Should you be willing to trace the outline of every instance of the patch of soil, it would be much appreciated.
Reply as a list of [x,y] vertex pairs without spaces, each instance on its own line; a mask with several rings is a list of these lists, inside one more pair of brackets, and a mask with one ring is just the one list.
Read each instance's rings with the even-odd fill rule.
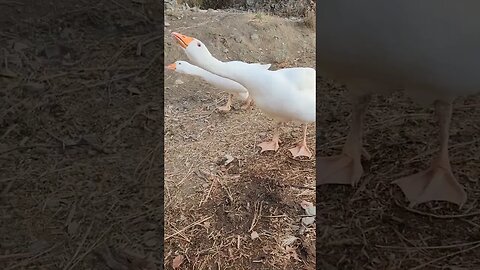
[[[117,268],[138,257],[149,262],[137,265],[150,265],[161,259],[161,240],[158,236],[163,215],[162,189],[163,169],[159,166],[162,140],[162,78],[161,74],[163,48],[156,42],[163,26],[158,16],[159,6],[123,0],[107,1],[24,1],[1,1],[0,6],[0,86],[0,248],[0,269],[105,269],[114,262],[109,256],[114,253]],[[103,246],[109,246],[110,253],[103,252]]]

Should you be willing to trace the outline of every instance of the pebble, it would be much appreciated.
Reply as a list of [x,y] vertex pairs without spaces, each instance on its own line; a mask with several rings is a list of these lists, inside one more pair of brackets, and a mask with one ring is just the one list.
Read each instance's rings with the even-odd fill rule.
[[183,84],[184,82],[182,80],[178,79],[177,80],[176,79],[174,83],[177,85]]
[[235,36],[234,39],[236,42],[241,43],[242,43],[242,38],[238,36]]

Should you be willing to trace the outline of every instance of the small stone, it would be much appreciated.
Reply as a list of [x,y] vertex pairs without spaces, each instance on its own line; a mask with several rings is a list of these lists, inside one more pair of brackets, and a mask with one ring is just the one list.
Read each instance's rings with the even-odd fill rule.
[[243,41],[241,37],[237,36],[233,38],[235,39],[234,40],[239,43],[243,43],[241,42]]
[[258,40],[259,39],[259,35],[257,34],[252,34],[251,37],[252,40]]
[[127,87],[127,90],[132,94],[140,95],[141,94],[140,90],[136,87],[132,86],[128,86],[130,87]]
[[167,27],[170,26],[170,23],[169,23],[165,21],[164,25]]
[[177,80],[176,79],[174,83],[177,85],[183,84],[184,82],[182,80],[178,79]]

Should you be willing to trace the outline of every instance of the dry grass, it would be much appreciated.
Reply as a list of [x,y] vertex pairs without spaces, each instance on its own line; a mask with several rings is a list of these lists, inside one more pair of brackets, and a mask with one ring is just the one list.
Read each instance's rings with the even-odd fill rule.
[[[0,82],[2,86],[0,93],[0,196],[1,203],[0,226],[0,269],[107,269],[107,264],[128,267],[150,264],[160,259],[161,240],[157,235],[162,219],[162,168],[157,165],[160,161],[162,135],[161,76],[159,69],[163,64],[160,57],[163,49],[154,42],[156,21],[149,18],[140,7],[129,1],[93,1],[83,8],[69,1],[54,1],[55,8],[34,1],[13,7],[20,9],[19,14],[1,5],[0,14],[2,18]],[[140,55],[136,49],[142,43]],[[147,255],[151,256],[149,260],[142,259]]]
[[199,7],[203,9],[210,9],[208,8],[217,9],[221,9],[230,7],[233,5],[237,5],[243,3],[243,1],[233,0],[179,0],[181,1],[176,1],[180,4],[186,3],[191,7]]
[[315,10],[312,10],[308,11],[304,19],[304,21],[307,27],[312,28],[310,29],[316,30],[316,12]]
[[[273,15],[285,17],[289,17],[293,16],[298,17],[307,17],[312,15],[308,14],[315,10],[316,2],[312,0],[300,0],[302,1],[294,0],[257,0],[247,5],[247,1],[243,0],[178,0],[177,3],[182,4],[186,3],[191,7],[198,7],[204,9],[225,9],[229,8],[244,9],[253,9],[255,13],[264,12]],[[313,12],[314,17],[315,12]]]

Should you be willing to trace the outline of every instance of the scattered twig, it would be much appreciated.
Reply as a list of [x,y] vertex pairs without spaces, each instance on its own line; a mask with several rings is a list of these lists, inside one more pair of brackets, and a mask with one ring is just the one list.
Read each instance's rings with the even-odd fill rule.
[[145,15],[138,12],[133,11],[132,8],[127,7],[122,4],[121,4],[114,0],[109,0],[113,3],[118,6],[122,8],[126,11],[134,15],[136,15],[140,17],[146,21],[149,22],[152,21],[146,16]]
[[211,193],[211,192],[216,182],[216,179],[214,178],[206,195],[204,199],[203,197],[198,206],[200,207],[205,201],[206,203],[209,198]]
[[15,253],[17,254],[12,254],[0,255],[0,261],[3,261],[11,259],[23,258],[32,256],[32,253]]
[[91,84],[82,86],[68,90],[63,91],[59,93],[53,94],[52,95],[58,96],[62,96],[70,94],[86,89],[88,89],[109,84],[116,81],[128,79],[137,76],[140,72],[136,72],[120,76],[107,80],[106,80]]
[[466,249],[451,253],[444,256],[439,257],[435,259],[419,265],[415,267],[408,269],[411,270],[416,270],[424,268],[424,267],[436,262],[452,257],[478,248],[480,247],[480,244],[478,244],[474,246]]
[[11,148],[7,150],[0,152],[0,156],[1,155],[18,150],[23,150],[35,148],[57,148],[58,146],[59,145],[55,145],[39,144],[35,144],[33,145],[23,146],[19,146]]
[[103,148],[114,140],[119,135],[121,131],[125,128],[132,122],[134,118],[144,110],[148,108],[148,107],[152,105],[152,103],[148,103],[141,106],[133,113],[131,117],[118,126],[116,129],[103,144]]
[[191,174],[193,170],[192,171],[194,164],[193,162],[190,166],[190,167],[184,177],[182,177],[182,179],[177,183],[175,183],[176,188],[177,187],[181,186],[181,185]]
[[142,41],[138,42],[137,47],[136,53],[139,57],[142,53],[142,47],[149,43],[157,40],[163,38],[163,36],[161,35],[157,35],[153,37],[144,41]]
[[376,245],[376,247],[381,248],[390,249],[419,250],[419,249],[426,250],[445,249],[450,249],[457,248],[479,244],[480,244],[480,241],[473,241],[475,242],[462,243],[449,245],[433,246],[420,246],[422,247],[417,246],[411,247],[391,246]]
[[64,266],[63,270],[66,270],[71,269],[71,265],[73,268],[73,265],[72,265],[79,253],[81,249],[84,245],[88,236],[89,236],[91,230],[93,226],[93,221],[92,221],[80,243],[78,246],[76,251],[68,263]]
[[14,1],[0,1],[0,5],[19,5],[24,6],[25,4],[20,2]]
[[255,209],[254,214],[250,228],[248,231],[249,232],[253,231],[253,230],[257,224],[260,219],[262,215],[261,216],[263,205],[263,201],[259,201],[261,202],[256,202],[254,207]]
[[182,232],[192,227],[200,224],[212,218],[214,216],[210,216],[191,224],[178,231],[177,231],[174,233],[165,237],[165,241]]
[[467,213],[463,214],[455,215],[439,215],[425,212],[407,207],[402,205],[396,200],[395,201],[396,205],[408,211],[419,215],[431,217],[439,219],[452,219],[469,217],[476,216],[480,216],[480,212]]
[[11,270],[16,268],[19,267],[27,265],[30,263],[31,263],[36,259],[45,254],[46,254],[62,244],[64,243],[61,242],[57,243],[51,247],[39,253],[34,256],[23,261],[15,265],[9,267],[4,270]]
[[98,244],[104,237],[113,227],[113,224],[112,224],[105,230],[102,233],[80,257],[71,265],[69,269],[72,269],[81,261],[98,246]]

